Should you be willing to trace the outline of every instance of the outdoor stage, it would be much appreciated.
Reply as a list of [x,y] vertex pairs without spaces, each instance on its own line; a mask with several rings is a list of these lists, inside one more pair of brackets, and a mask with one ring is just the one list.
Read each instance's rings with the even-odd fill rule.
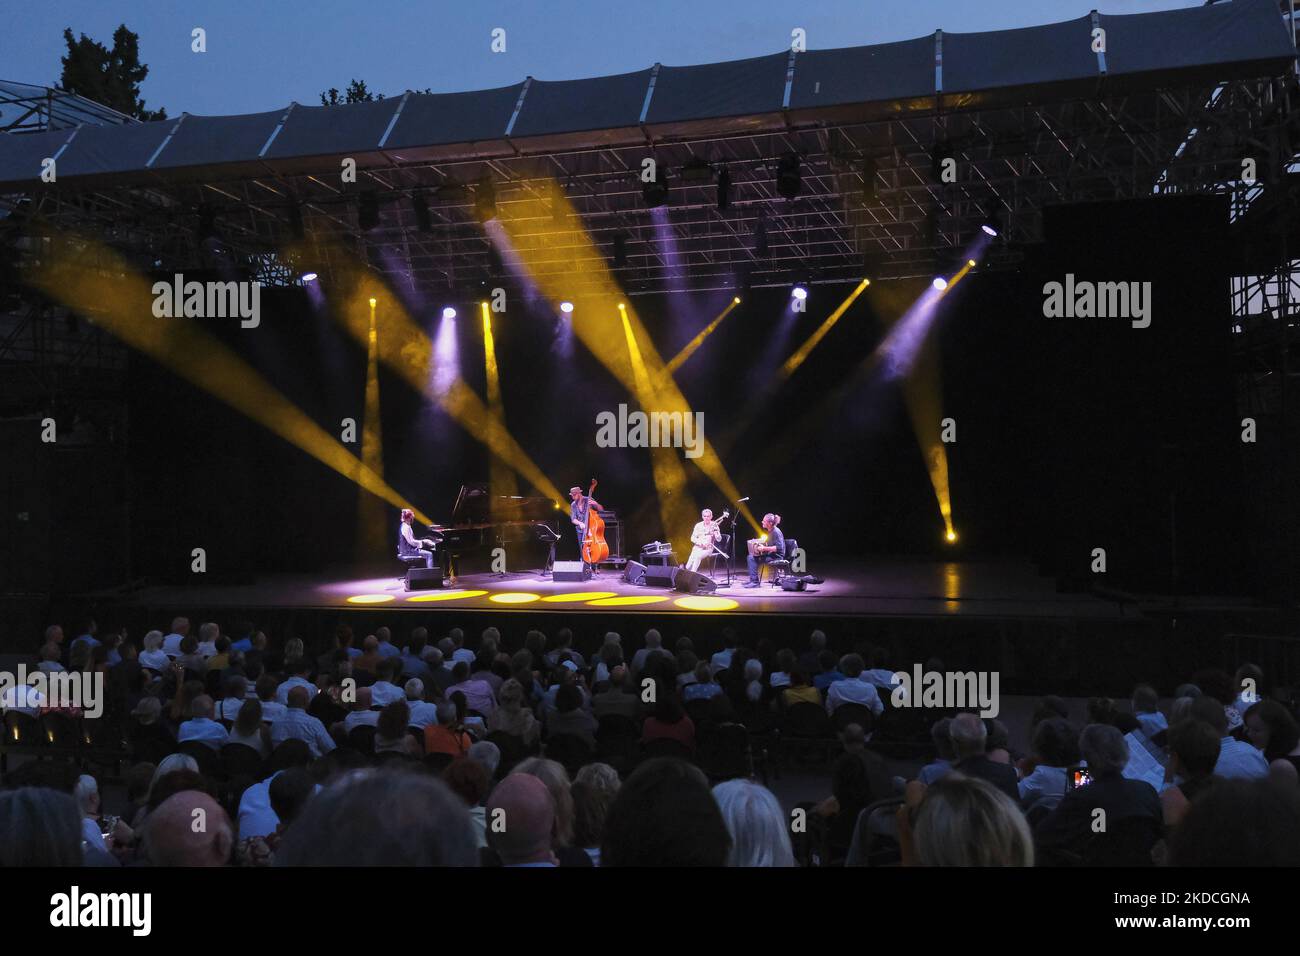
[[[385,624],[401,634],[420,624],[439,634],[456,625],[472,634],[491,624],[521,642],[525,629],[571,627],[581,648],[594,653],[605,631],[618,631],[635,646],[648,628],[659,628],[667,642],[687,635],[708,654],[722,646],[722,628],[731,623],[747,642],[767,638],[779,646],[801,646],[813,628],[825,630],[832,650],[842,654],[864,642],[885,648],[897,662],[941,660],[952,668],[998,668],[1007,693],[1125,693],[1152,674],[1184,671],[1189,665],[1235,667],[1234,661],[1250,659],[1278,674],[1300,674],[1300,642],[1281,639],[1283,624],[1238,600],[1155,597],[1111,599],[1093,594],[1060,592],[1026,560],[942,562],[911,557],[878,557],[820,562],[812,569],[826,581],[803,592],[742,588],[743,574],[713,594],[694,598],[674,591],[629,585],[612,569],[585,583],[557,583],[534,572],[464,576],[449,590],[406,592],[393,565],[362,572],[268,577],[249,583],[143,587],[67,596],[68,609],[92,610],[102,627],[123,626],[133,635],[166,625],[175,614],[227,623],[247,619],[278,641],[295,635],[317,645],[344,619],[362,636]],[[58,618],[58,608],[44,608],[32,624]]]
[[818,616],[962,617],[1036,619],[1123,619],[1121,605],[1091,595],[1058,593],[1052,580],[1039,576],[1029,564],[1010,562],[943,562],[884,558],[875,560],[829,563],[815,571],[826,580],[803,591],[786,591],[765,581],[759,589],[745,589],[743,571],[726,587],[725,571],[718,574],[719,588],[714,594],[691,596],[666,588],[626,584],[620,571],[608,569],[586,582],[556,582],[536,571],[465,575],[445,590],[405,591],[396,571],[367,573],[267,577],[249,585],[145,587],[115,601],[158,608],[366,608],[423,612],[438,609],[571,614],[587,612],[766,614]]

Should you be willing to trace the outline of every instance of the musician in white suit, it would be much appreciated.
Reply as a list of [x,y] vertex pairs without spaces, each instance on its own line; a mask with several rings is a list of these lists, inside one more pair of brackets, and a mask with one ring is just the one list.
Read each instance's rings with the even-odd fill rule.
[[713,521],[713,515],[711,509],[704,509],[701,514],[702,520],[694,526],[691,536],[693,548],[685,567],[691,571],[698,571],[701,561],[713,552],[714,545],[721,539],[720,523]]

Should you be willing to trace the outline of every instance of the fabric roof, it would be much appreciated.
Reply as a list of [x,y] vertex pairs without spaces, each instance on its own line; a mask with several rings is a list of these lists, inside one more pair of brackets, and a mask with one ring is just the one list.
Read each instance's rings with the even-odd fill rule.
[[1108,39],[1104,57],[1090,51],[1092,15],[1045,26],[972,34],[939,33],[909,41],[796,54],[789,84],[790,53],[699,66],[663,67],[586,80],[526,82],[493,90],[443,94],[410,94],[374,102],[326,107],[293,106],[265,113],[218,117],[185,116],[160,122],[110,127],[82,126],[72,138],[67,130],[0,136],[0,185],[21,186],[39,179],[41,158],[58,155],[59,181],[82,176],[148,175],[253,162],[288,164],[317,157],[362,155],[383,150],[401,160],[418,157],[424,149],[471,157],[484,142],[588,134],[594,143],[602,141],[597,131],[645,126],[663,135],[713,122],[723,132],[739,120],[752,127],[783,111],[790,123],[816,119],[816,111],[831,107],[865,117],[912,100],[1033,88],[1041,98],[1076,91],[1080,84],[1162,82],[1173,74],[1193,82],[1280,73],[1293,61],[1294,50],[1273,0],[1234,0],[1209,6],[1133,15],[1098,15]]

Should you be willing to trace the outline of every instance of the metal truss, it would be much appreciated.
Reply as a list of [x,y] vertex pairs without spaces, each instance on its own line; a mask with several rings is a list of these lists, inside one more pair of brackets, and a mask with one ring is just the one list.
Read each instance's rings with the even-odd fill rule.
[[[932,274],[957,259],[988,216],[998,217],[1002,234],[982,266],[996,268],[1017,264],[1024,246],[1042,239],[1042,211],[1047,205],[1219,188],[1282,120],[1272,81],[1238,81],[1215,86],[1173,87],[1015,107],[932,110],[857,122],[788,125],[727,135],[656,139],[647,131],[638,143],[549,152],[530,151],[527,141],[507,144],[510,150],[453,162],[397,162],[360,169],[357,183],[345,185],[321,175],[267,175],[196,182],[160,178],[146,187],[79,189],[72,183],[0,202],[52,227],[97,235],[147,268],[212,268],[222,256],[274,281],[291,281],[294,264],[272,258],[295,243],[299,219],[313,269],[327,276],[340,262],[369,264],[401,286],[443,296],[507,277],[473,209],[476,181],[491,178],[498,215],[508,219],[534,273],[567,275],[579,296],[599,263],[609,266],[630,295],[680,285],[699,289]],[[675,249],[669,248],[645,201],[639,176],[644,159],[653,158],[668,184],[667,215]],[[799,156],[800,189],[791,200],[777,194],[777,164],[790,153]],[[379,222],[366,230],[358,223],[362,194],[373,195]],[[942,181],[934,164],[947,155],[955,159],[955,182]],[[717,179],[724,168],[731,181],[728,207],[719,209]],[[429,216],[417,214],[417,195],[423,198]]]

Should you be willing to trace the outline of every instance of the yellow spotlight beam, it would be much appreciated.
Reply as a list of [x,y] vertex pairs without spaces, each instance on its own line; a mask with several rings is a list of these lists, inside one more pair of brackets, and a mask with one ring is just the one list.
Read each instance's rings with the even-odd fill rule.
[[708,336],[714,331],[724,318],[734,310],[740,303],[739,297],[733,297],[726,307],[703,329],[692,338],[666,365],[664,370],[666,374],[673,375],[700,347]]
[[[380,304],[378,350],[379,360],[401,377],[415,390],[430,397],[472,436],[544,495],[560,505],[567,499],[533,461],[483,401],[459,375],[450,378],[443,387],[433,388],[428,377],[434,360],[433,342],[412,320],[395,296],[371,275],[338,263],[348,261],[341,255],[330,257],[337,263],[334,273],[340,282],[342,307],[334,309],[336,318],[359,343],[367,343],[368,330],[359,318],[355,303],[376,296]],[[304,246],[294,252],[314,259],[310,249]]]
[[[501,392],[499,370],[495,348],[489,304],[485,301],[480,303],[484,349],[489,414],[494,428],[504,431],[504,410]],[[515,473],[498,454],[492,453],[489,461],[492,511],[497,512],[502,498],[517,496],[518,490]],[[505,445],[507,436],[497,433],[489,437],[489,449]]]
[[919,448],[925,463],[945,527],[945,537],[949,544],[956,541],[956,533],[953,524],[946,447],[941,438],[941,396],[940,373],[937,352],[932,339],[926,342],[910,374],[903,381],[904,396]]
[[808,356],[829,332],[858,297],[870,284],[870,280],[864,278],[841,303],[799,347],[784,363],[780,371],[780,381],[789,378],[804,362]]
[[[508,205],[505,215],[489,225],[501,240],[508,241],[514,254],[528,268],[533,283],[554,306],[567,298],[575,278],[592,292],[585,298],[587,305],[572,314],[572,329],[587,349],[603,363],[612,376],[634,396],[640,396],[630,350],[613,346],[619,341],[620,304],[623,296],[601,253],[585,230],[578,229],[564,238],[573,249],[576,276],[535,268],[546,252],[537,236],[528,234],[529,222],[550,221],[553,203],[560,203],[567,219],[572,210],[559,187],[549,191],[552,203],[545,203],[533,196]],[[688,412],[691,408],[673,380],[631,305],[624,307],[650,382],[661,404],[641,409],[649,413],[659,410]],[[711,443],[703,441],[700,455],[692,461],[732,502],[741,497]],[[740,505],[742,515],[757,529],[758,523],[746,505]]]
[[[687,495],[685,470],[674,448],[666,447],[650,447],[653,477],[658,496],[661,524],[670,540],[688,539],[696,519],[694,501]],[[651,384],[651,379],[624,304],[618,306],[635,382],[635,393],[642,408],[662,408],[660,396]]]
[[[87,240],[74,241],[56,236],[49,259],[34,275],[34,284],[52,298],[88,318],[120,340],[157,361],[344,476],[399,508],[411,508],[425,523],[431,520],[322,428],[219,340],[203,331],[195,320],[183,318],[156,318],[152,312],[154,297],[150,283],[113,251]],[[96,263],[93,271],[86,263]]]
[[[359,465],[382,477],[383,473],[383,457],[378,368],[377,329],[375,312],[376,304],[372,298],[369,307],[369,325],[361,459]],[[386,521],[384,502],[359,484],[358,493],[357,528],[356,542],[359,553],[368,557],[377,555],[382,551],[386,537],[385,531]]]

